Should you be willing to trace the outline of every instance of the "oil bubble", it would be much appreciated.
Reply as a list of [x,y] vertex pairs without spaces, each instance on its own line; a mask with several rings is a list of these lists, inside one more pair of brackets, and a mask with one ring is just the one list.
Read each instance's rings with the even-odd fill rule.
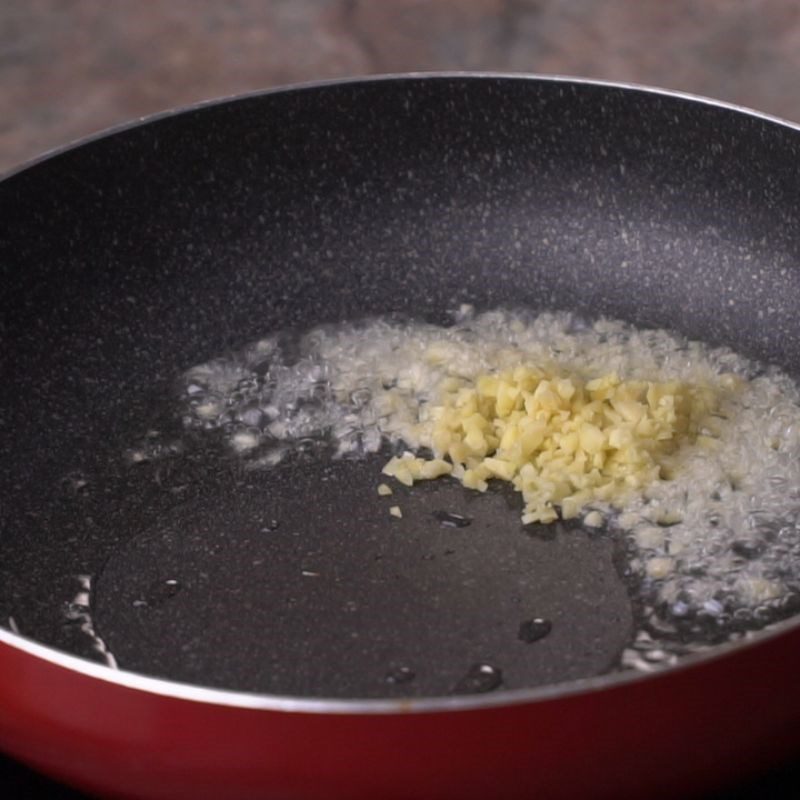
[[503,681],[502,670],[497,667],[487,663],[476,663],[471,666],[464,677],[457,683],[453,690],[454,694],[473,694],[490,692],[501,686]]

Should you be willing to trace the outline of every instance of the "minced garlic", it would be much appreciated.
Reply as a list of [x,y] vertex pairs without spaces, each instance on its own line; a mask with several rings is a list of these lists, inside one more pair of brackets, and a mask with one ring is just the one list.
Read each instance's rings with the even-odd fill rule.
[[495,374],[482,374],[473,381],[449,381],[429,413],[429,423],[420,429],[420,444],[434,452],[431,460],[407,452],[390,460],[382,471],[405,485],[450,474],[469,488],[485,491],[491,478],[507,481],[522,493],[525,504],[522,523],[551,522],[559,516],[573,519],[591,502],[620,505],[631,491],[640,491],[672,469],[670,458],[682,443],[695,441],[701,431],[705,437],[713,427],[708,419],[718,400],[712,388],[675,381],[663,382],[623,381],[614,373],[587,380],[524,364]]

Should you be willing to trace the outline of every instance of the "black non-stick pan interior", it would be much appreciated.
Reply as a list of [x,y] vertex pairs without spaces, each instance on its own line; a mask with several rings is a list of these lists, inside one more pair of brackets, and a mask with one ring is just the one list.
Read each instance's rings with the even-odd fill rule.
[[[397,492],[405,515],[395,520],[377,493],[382,457],[343,461],[301,452],[271,470],[248,470],[211,440],[193,438],[182,429],[175,384],[182,371],[272,331],[397,312],[443,324],[459,304],[569,310],[671,329],[796,371],[800,364],[797,131],[786,125],[712,104],[635,89],[554,80],[445,76],[366,81],[296,89],[214,104],[134,126],[44,160],[0,183],[2,302],[0,365],[0,621],[46,644],[144,673],[207,685],[282,694],[347,697],[438,695],[553,683],[615,669],[635,624],[636,603],[626,582],[620,545],[610,536],[572,526],[520,526],[518,500],[499,489],[479,497],[447,479]],[[175,450],[136,464],[125,454],[155,440]]]

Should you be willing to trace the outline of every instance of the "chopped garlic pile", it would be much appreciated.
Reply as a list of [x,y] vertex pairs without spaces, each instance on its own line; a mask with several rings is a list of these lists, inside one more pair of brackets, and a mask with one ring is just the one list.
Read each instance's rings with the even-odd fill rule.
[[421,426],[419,443],[433,451],[434,459],[422,459],[409,452],[391,459],[382,472],[406,484],[450,474],[469,488],[485,491],[491,478],[510,482],[524,497],[523,523],[550,522],[558,518],[557,506],[563,518],[574,518],[593,500],[620,506],[627,495],[669,474],[671,458],[681,444],[694,442],[702,429],[706,440],[713,421],[709,416],[716,404],[716,393],[709,387],[677,382],[622,381],[614,372],[588,381],[575,374],[567,376],[535,367],[522,365],[496,374],[482,374],[473,381],[446,379],[440,401],[427,411],[427,424]]

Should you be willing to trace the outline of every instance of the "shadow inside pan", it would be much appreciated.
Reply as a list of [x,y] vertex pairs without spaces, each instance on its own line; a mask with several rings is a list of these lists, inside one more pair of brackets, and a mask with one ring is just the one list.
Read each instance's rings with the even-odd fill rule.
[[[93,613],[95,628],[122,668],[184,681],[257,692],[328,697],[431,696],[533,686],[602,673],[613,666],[631,635],[632,615],[628,593],[615,567],[612,538],[565,526],[522,528],[511,498],[499,491],[480,496],[447,479],[408,489],[398,487],[391,498],[376,494],[382,460],[374,457],[357,461],[299,458],[264,473],[232,472],[113,551],[96,584]],[[392,504],[401,507],[402,519],[389,516]]]

